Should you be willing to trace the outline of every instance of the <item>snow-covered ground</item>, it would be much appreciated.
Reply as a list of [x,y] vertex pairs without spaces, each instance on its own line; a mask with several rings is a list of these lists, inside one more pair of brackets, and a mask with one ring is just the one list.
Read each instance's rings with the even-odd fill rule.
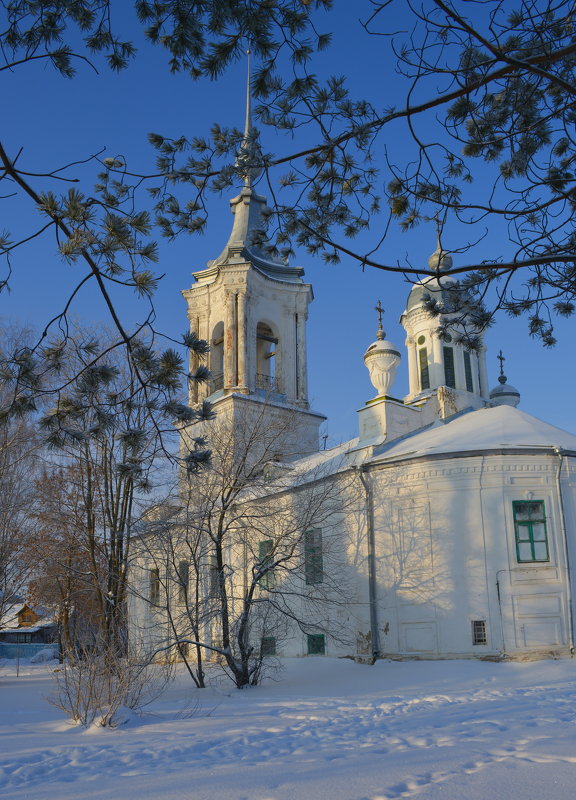
[[146,712],[118,729],[84,729],[69,725],[58,711],[43,700],[51,690],[49,666],[24,666],[19,677],[6,664],[0,671],[0,798],[65,800],[108,798],[116,800],[375,800],[398,798],[457,800],[567,800],[576,797],[576,662],[567,660],[499,664],[476,662],[381,662],[371,667],[325,657],[285,661],[285,670],[260,688],[239,692],[222,685],[219,690],[194,691],[182,674]]

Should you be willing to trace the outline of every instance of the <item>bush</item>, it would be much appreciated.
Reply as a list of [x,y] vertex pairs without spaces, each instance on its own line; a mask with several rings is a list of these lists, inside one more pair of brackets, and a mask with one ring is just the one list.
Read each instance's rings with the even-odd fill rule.
[[80,652],[73,660],[69,659],[54,673],[56,684],[55,693],[47,699],[51,704],[65,712],[73,721],[87,727],[94,724],[104,727],[112,727],[122,722],[122,711],[141,709],[161,694],[172,675],[170,664],[140,663],[126,656],[120,656],[109,649]]

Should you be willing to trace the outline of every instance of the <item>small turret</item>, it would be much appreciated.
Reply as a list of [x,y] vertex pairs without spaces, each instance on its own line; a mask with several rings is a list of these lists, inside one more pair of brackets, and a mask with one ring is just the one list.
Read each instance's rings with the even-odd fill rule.
[[[428,260],[429,269],[437,274],[416,283],[411,289],[401,321],[407,335],[406,344],[408,352],[409,382],[409,393],[404,401],[408,403],[421,403],[434,392],[443,387],[461,394],[461,404],[479,403],[488,398],[488,385],[486,377],[485,350],[481,340],[482,332],[476,329],[471,319],[465,319],[463,311],[454,310],[454,297],[465,291],[449,274],[453,262],[450,253],[443,248],[438,238],[437,248]],[[474,351],[466,347],[464,332],[476,331],[480,343]],[[429,301],[435,301],[437,313],[432,315],[427,308]]]
[[379,318],[379,323],[375,341],[367,349],[364,356],[364,362],[369,371],[371,381],[377,391],[376,397],[387,396],[394,381],[396,370],[401,359],[401,354],[393,343],[385,339],[385,333],[382,327],[382,314],[384,310],[379,301],[376,307]]
[[504,405],[517,407],[520,401],[520,392],[515,388],[507,383],[507,378],[503,370],[503,363],[505,359],[501,349],[497,357],[500,362],[500,375],[498,379],[499,385],[490,391],[490,401],[495,405]]

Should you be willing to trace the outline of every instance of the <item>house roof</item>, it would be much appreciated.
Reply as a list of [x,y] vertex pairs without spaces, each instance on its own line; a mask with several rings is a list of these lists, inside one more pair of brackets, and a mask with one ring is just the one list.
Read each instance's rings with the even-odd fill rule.
[[[42,607],[33,607],[26,603],[20,602],[9,605],[5,607],[4,613],[0,619],[0,631],[13,630],[18,630],[27,631],[36,630],[41,627],[48,625],[54,624],[55,621],[52,614]],[[18,622],[18,615],[25,609],[30,609],[40,618],[36,621],[34,629],[33,626],[19,627]]]

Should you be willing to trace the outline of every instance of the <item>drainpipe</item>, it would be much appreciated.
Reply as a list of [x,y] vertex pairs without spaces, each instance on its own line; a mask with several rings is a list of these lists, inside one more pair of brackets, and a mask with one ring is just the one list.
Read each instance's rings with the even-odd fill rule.
[[510,575],[510,570],[506,568],[496,571],[496,584],[499,613],[500,626],[502,643],[502,647],[501,651],[503,656],[507,655],[506,654],[506,643],[504,627],[502,607],[501,590],[500,578],[500,574],[506,572]]
[[575,651],[574,642],[574,619],[572,605],[572,584],[570,562],[569,550],[567,538],[564,501],[561,482],[561,474],[563,463],[564,453],[561,447],[553,447],[554,453],[559,457],[558,468],[556,478],[560,509],[560,515],[566,567],[568,590],[569,625],[570,641],[570,651],[573,656]]
[[368,531],[368,569],[370,622],[372,649],[372,655],[374,660],[380,657],[376,580],[376,566],[375,549],[374,526],[374,512],[373,493],[371,483],[367,475],[367,469],[363,466],[358,466],[358,473],[366,495],[366,516]]

